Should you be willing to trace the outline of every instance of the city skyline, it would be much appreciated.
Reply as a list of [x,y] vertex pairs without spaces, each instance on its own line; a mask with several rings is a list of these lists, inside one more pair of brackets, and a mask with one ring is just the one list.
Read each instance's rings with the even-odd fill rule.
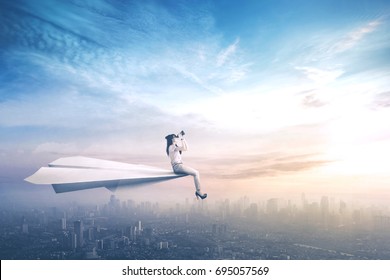
[[0,207],[0,235],[1,259],[188,259],[310,259],[390,259],[390,247],[386,246],[390,231],[390,207],[365,206],[325,196],[318,200],[310,200],[303,193],[298,203],[273,198],[256,202],[247,197],[242,197],[236,200],[223,200],[213,203],[199,203],[188,199],[169,208],[148,201],[136,202],[132,200],[122,201],[113,195],[105,204],[92,206],[80,205],[74,202],[66,207],[50,207],[18,208]]

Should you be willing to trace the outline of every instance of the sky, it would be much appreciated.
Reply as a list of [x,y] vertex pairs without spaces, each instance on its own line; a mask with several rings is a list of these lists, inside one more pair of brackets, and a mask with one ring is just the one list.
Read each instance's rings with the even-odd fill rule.
[[[386,201],[390,198],[390,28],[390,2],[377,0],[339,1],[284,1],[280,0],[236,1],[136,1],[114,0],[83,1],[79,0],[12,1],[0,0],[0,196],[3,201],[54,201],[98,199],[106,200],[112,194],[106,190],[90,190],[69,194],[56,195],[50,187],[32,185],[22,180],[58,157],[81,155],[103,159],[151,165],[171,169],[165,153],[165,135],[185,130],[190,150],[183,154],[184,163],[199,170],[204,192],[209,193],[209,199],[245,196],[253,198],[299,196],[303,194],[340,196],[349,195],[361,199],[373,198]],[[119,196],[152,200],[192,198],[194,187],[190,177],[166,183],[123,191]]]

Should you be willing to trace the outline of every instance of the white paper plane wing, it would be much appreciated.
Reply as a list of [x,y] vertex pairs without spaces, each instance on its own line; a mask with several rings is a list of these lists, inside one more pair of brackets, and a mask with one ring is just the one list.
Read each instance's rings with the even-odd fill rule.
[[51,184],[56,193],[60,193],[87,189],[105,187],[114,192],[119,187],[125,187],[138,186],[146,184],[154,183],[186,176],[185,174],[181,175],[177,175],[172,171],[150,166],[133,164],[83,157],[69,157],[65,158],[61,158],[49,164],[49,167],[43,167],[25,180],[31,183],[38,184]]

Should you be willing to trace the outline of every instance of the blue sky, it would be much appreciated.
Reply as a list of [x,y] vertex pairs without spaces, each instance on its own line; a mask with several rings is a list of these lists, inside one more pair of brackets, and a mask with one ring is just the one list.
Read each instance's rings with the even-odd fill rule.
[[238,188],[248,194],[318,192],[373,194],[384,194],[389,181],[389,155],[390,54],[390,4],[385,1],[97,1],[0,1],[0,9],[0,160],[0,178],[2,187],[23,184],[21,180],[39,167],[61,156],[83,155],[170,168],[164,153],[164,135],[186,129],[191,149],[186,155],[187,163],[199,169],[210,192],[217,196],[221,193],[234,194]]

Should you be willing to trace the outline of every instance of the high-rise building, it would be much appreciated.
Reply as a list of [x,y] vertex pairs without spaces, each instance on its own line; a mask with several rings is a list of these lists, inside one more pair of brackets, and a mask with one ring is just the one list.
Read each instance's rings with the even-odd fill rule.
[[103,239],[101,240],[97,240],[96,242],[96,246],[98,250],[103,250],[104,248],[104,240]]
[[272,198],[267,201],[267,213],[270,214],[276,214],[278,211],[278,199],[276,198]]
[[77,240],[77,247],[83,247],[84,243],[83,234],[83,224],[81,220],[79,220],[74,222],[74,233],[76,234]]
[[302,209],[305,211],[307,209],[308,205],[307,199],[306,198],[305,193],[302,193],[301,195]]
[[340,201],[339,208],[339,212],[341,215],[345,215],[347,212],[347,205],[344,201]]
[[61,218],[61,228],[62,230],[66,230],[67,228],[67,221],[65,217],[63,218]]
[[94,227],[90,227],[88,230],[88,240],[93,241],[95,240],[95,236],[96,228]]
[[29,232],[28,228],[28,224],[27,223],[23,223],[22,226],[22,231],[24,234],[28,234]]
[[108,202],[108,206],[109,214],[112,215],[116,215],[121,212],[120,211],[121,207],[120,206],[120,200],[115,197],[115,195],[111,195],[110,200],[109,204]]
[[169,247],[169,243],[165,241],[166,242],[159,242],[158,245],[158,249],[162,250],[163,249],[168,249]]
[[328,225],[329,215],[329,198],[326,196],[322,196],[320,204],[321,213],[321,217],[322,223],[326,226]]
[[26,218],[23,216],[21,225],[22,233],[27,234],[28,234],[29,230],[28,232],[28,224]]
[[129,229],[129,236],[130,240],[135,241],[137,238],[137,227],[135,226],[131,226]]
[[247,210],[247,216],[250,218],[255,219],[257,217],[258,213],[258,207],[256,203],[251,203],[248,209]]
[[78,247],[77,245],[77,241],[78,237],[77,239],[77,234],[73,232],[71,235],[71,245],[73,250],[77,248]]
[[320,204],[321,211],[323,215],[329,213],[329,198],[326,196],[322,196]]
[[223,220],[227,219],[230,215],[230,200],[228,199],[226,199],[223,204],[222,216]]

